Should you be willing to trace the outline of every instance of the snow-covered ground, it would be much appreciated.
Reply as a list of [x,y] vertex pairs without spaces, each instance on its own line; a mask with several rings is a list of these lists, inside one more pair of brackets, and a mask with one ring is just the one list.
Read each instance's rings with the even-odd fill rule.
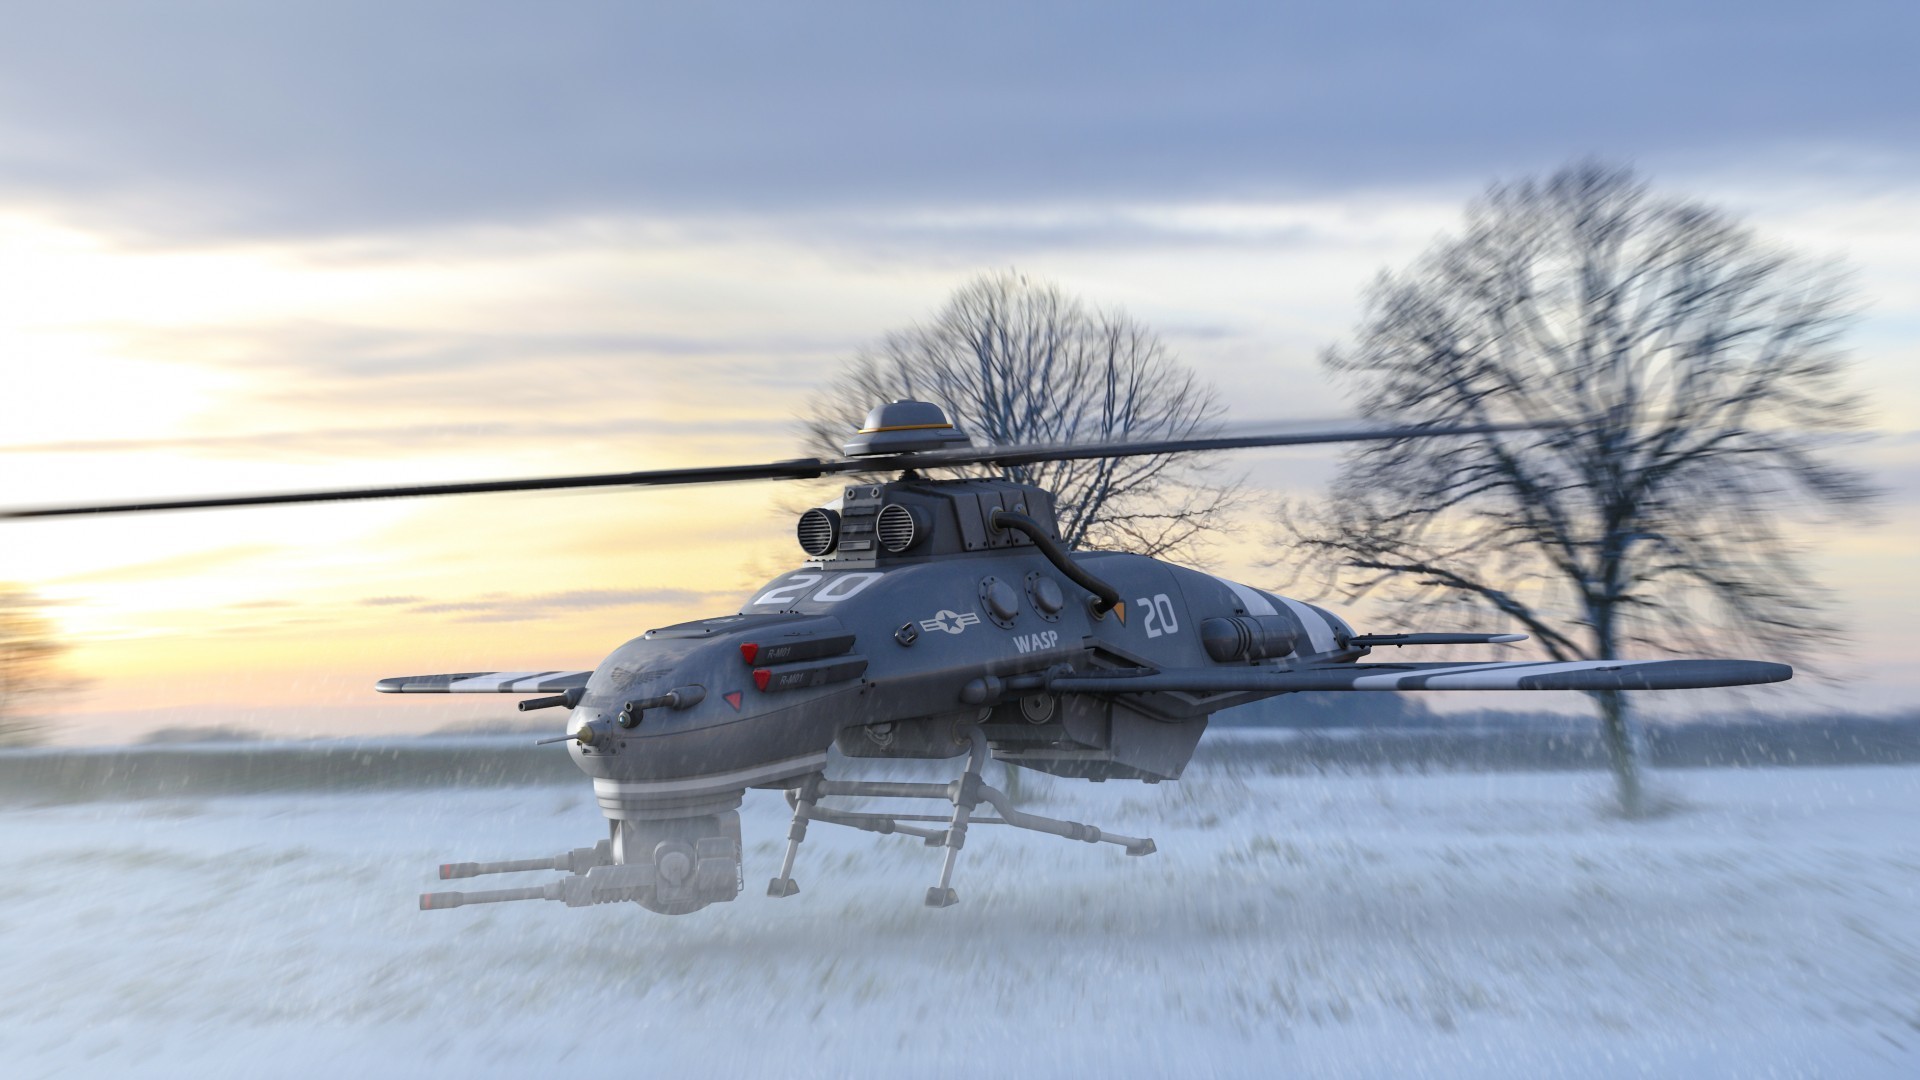
[[442,860],[548,855],[605,835],[586,786],[341,795],[284,794],[0,808],[0,1072],[10,1075],[692,1076],[1350,1075],[1355,1076],[1920,1076],[1920,767],[1662,773],[1684,808],[1656,822],[1627,825],[1603,815],[1604,778],[1594,774],[1272,777],[1213,767],[1161,787],[1026,780],[1030,807],[1158,840],[1153,857],[982,826],[962,856],[955,909],[922,907],[940,855],[913,841],[815,825],[797,867],[800,896],[767,899],[787,816],[777,793],[752,792],[744,809],[748,890],[737,902],[670,919],[627,905],[578,910],[537,902],[422,913],[414,905]]

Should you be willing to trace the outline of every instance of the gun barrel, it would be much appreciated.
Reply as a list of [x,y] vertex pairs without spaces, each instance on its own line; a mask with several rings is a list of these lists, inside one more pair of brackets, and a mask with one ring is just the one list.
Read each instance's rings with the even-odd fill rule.
[[440,865],[439,877],[443,880],[472,877],[489,874],[539,870],[568,869],[563,865],[557,865],[559,861],[552,857],[491,862],[466,862]]
[[420,894],[419,910],[441,910],[476,904],[496,903],[526,900],[560,899],[560,892],[557,886],[533,887],[463,893],[459,892],[431,893]]
[[553,707],[563,707],[571,709],[577,706],[584,697],[585,687],[573,687],[558,695],[521,700],[517,705],[518,710],[523,712]]
[[578,848],[551,857],[483,862],[467,862],[440,864],[439,875],[442,880],[471,877],[488,874],[546,870],[555,870],[576,874],[583,873],[592,867],[612,864],[611,841],[601,841],[592,847]]

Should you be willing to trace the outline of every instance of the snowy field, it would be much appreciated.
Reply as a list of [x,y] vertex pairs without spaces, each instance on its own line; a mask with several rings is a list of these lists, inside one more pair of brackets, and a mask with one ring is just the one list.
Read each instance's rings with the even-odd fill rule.
[[913,841],[815,825],[796,869],[801,895],[768,900],[787,815],[777,793],[752,792],[744,809],[748,891],[736,902],[673,919],[624,905],[575,910],[540,902],[421,913],[414,905],[442,860],[547,855],[605,835],[586,786],[339,795],[280,794],[0,808],[0,1071],[7,1075],[390,1076],[658,1075],[937,1076],[1162,1076],[1920,1076],[1920,767],[1663,772],[1680,810],[1637,826],[1607,819],[1599,774],[1271,777],[1212,767],[1159,787],[1026,780],[1029,807],[1158,840],[1153,857],[982,826],[961,857],[958,908],[923,908],[940,854]]

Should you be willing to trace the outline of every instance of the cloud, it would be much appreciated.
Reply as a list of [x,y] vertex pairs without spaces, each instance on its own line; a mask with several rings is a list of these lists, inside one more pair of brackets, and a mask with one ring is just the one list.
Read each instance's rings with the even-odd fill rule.
[[176,451],[212,458],[231,458],[254,461],[270,456],[367,456],[409,451],[455,450],[465,447],[496,447],[511,441],[539,442],[563,434],[570,439],[631,436],[638,433],[656,436],[723,435],[762,436],[767,432],[764,419],[665,420],[658,418],[620,417],[582,423],[568,422],[563,433],[548,422],[477,421],[472,423],[403,425],[366,428],[329,428],[312,430],[125,440],[107,439],[0,445],[0,454],[132,454],[155,451]]
[[409,615],[458,615],[463,622],[505,622],[543,619],[586,610],[661,605],[687,605],[711,600],[732,593],[669,588],[627,590],[574,590],[534,595],[488,594],[471,600],[416,603],[406,609]]
[[[120,326],[114,330],[115,345],[134,355],[192,357],[197,364],[259,374],[291,373],[306,379],[327,378],[357,384],[373,379],[400,385],[416,379],[442,385],[449,374],[482,380],[496,372],[530,380],[539,372],[558,390],[577,395],[582,389],[578,373],[596,364],[610,374],[630,373],[632,378],[657,378],[664,366],[680,362],[689,371],[710,372],[728,357],[771,358],[814,355],[844,347],[845,342],[724,331],[698,336],[606,332],[550,335],[503,329],[469,332],[295,320],[256,322],[207,327]],[[569,372],[564,380],[553,377],[556,370]]]
[[455,222],[554,219],[596,214],[772,213],[1069,199],[1210,197],[1490,175],[1592,152],[1641,157],[1824,146],[1875,147],[1910,165],[1916,132],[1908,53],[1920,20],[1911,4],[1695,5],[1629,0],[1601,7],[1502,0],[1474,5],[1024,4],[671,5],[575,4],[565,10],[496,3],[377,4],[370,0],[261,5],[185,1],[98,14],[82,5],[40,5],[11,13],[0,46],[0,195],[156,236],[377,232]]
[[1313,221],[1266,222],[1220,214],[1209,220],[1165,216],[1141,207],[1097,204],[1090,206],[1062,207],[985,207],[926,214],[860,213],[809,217],[788,222],[786,227],[802,240],[820,248],[856,251],[869,256],[921,259],[928,252],[938,252],[945,261],[970,268],[982,261],[1088,251],[1214,249],[1271,252],[1331,247],[1343,240]]
[[665,405],[685,389],[751,386],[764,401],[788,406],[814,387],[826,358],[852,352],[858,337],[853,331],[834,343],[782,336],[716,333],[712,341],[656,335],[473,332],[270,320],[181,327],[113,326],[108,336],[117,351],[180,370],[216,373],[231,383],[218,405],[196,418],[190,435],[139,439],[63,438],[0,444],[0,457],[24,454],[115,454],[161,450],[224,458],[381,455],[410,451],[497,449],[506,444],[630,444],[637,438],[683,440],[697,436],[730,445],[786,437],[789,414],[749,413],[743,401],[696,419]]
[[74,584],[121,583],[190,577],[212,571],[228,569],[237,563],[285,550],[285,545],[267,544],[243,544],[90,571],[58,579],[57,584]]

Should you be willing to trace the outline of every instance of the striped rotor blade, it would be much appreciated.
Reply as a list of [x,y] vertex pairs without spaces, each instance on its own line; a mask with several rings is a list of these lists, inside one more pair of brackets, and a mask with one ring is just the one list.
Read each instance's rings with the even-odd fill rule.
[[1762,661],[1690,659],[1641,661],[1606,660],[1559,662],[1371,664],[1341,664],[1299,669],[1245,667],[1151,671],[1133,675],[1061,675],[1046,680],[1051,692],[1111,694],[1180,691],[1195,693],[1321,691],[1512,690],[1663,690],[1723,687],[1787,681],[1793,674],[1790,666]]
[[396,677],[378,680],[376,690],[383,693],[556,693],[585,686],[592,671],[522,671],[518,672],[476,672]]

